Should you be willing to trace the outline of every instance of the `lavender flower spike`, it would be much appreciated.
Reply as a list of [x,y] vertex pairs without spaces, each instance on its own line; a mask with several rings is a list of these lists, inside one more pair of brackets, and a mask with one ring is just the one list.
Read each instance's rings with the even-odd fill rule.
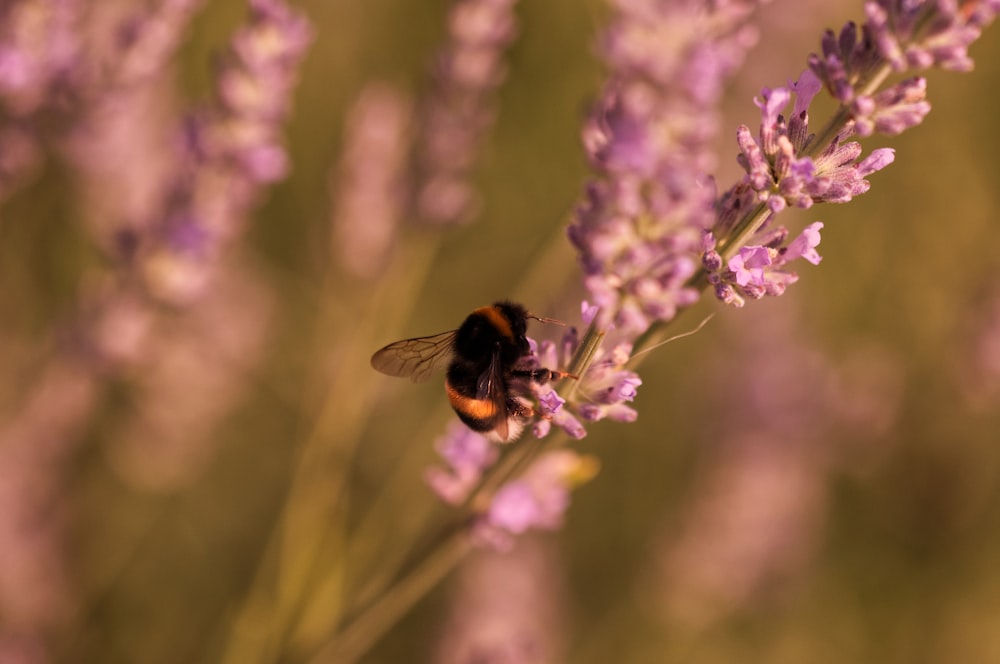
[[[756,139],[745,125],[738,128],[739,162],[747,172],[743,180],[723,195],[718,205],[718,218],[712,232],[703,239],[702,267],[719,300],[739,306],[746,299],[778,294],[798,277],[783,267],[797,256],[816,264],[820,224],[813,224],[789,246],[780,246],[789,232],[784,228],[768,229],[772,217],[789,205],[805,208],[821,202],[846,202],[869,189],[868,176],[894,161],[892,149],[878,148],[862,159],[861,144],[847,141],[851,135],[867,136],[877,132],[893,136],[920,123],[930,110],[926,97],[926,80],[914,76],[879,90],[891,70],[936,66],[964,71],[972,67],[965,50],[1000,9],[999,0],[970,0],[960,5],[949,0],[921,3],[902,0],[872,0],[866,4],[867,22],[860,29],[849,21],[837,36],[829,30],[822,39],[822,55],[811,55],[808,70],[789,88],[764,89],[757,104],[761,110],[761,127]],[[840,110],[818,135],[810,134],[808,108],[821,85],[842,104]],[[786,120],[782,113],[795,93],[792,116]]]
[[848,127],[815,158],[804,154],[813,137],[808,133],[808,115],[805,109],[814,94],[817,78],[813,72],[806,70],[794,86],[796,97],[805,95],[805,99],[796,99],[795,109],[803,109],[786,121],[781,112],[792,99],[791,88],[764,89],[760,100],[755,101],[761,109],[761,124],[758,138],[754,139],[745,124],[737,129],[737,140],[741,150],[738,160],[747,172],[745,183],[756,192],[757,200],[766,204],[774,214],[789,205],[804,208],[823,202],[846,202],[869,189],[869,183],[863,178],[891,162],[891,150],[875,151],[871,157],[859,162],[862,149],[858,142],[842,143],[842,139],[850,134],[853,125]]
[[346,272],[360,279],[373,279],[382,272],[389,258],[397,229],[403,216],[406,179],[406,160],[410,150],[411,117],[411,102],[405,95],[385,83],[371,83],[363,89],[348,115],[342,159],[332,181],[334,200],[332,219],[333,232],[332,255],[336,257]]
[[[936,67],[958,71],[970,71],[974,65],[967,52],[968,46],[980,36],[983,27],[993,21],[1000,8],[1000,3],[995,0],[912,2],[901,0],[873,0],[865,4],[866,21],[859,37],[855,23],[847,23],[836,38],[829,30],[822,41],[822,55],[810,55],[809,66],[840,102],[851,107],[852,115],[859,125],[857,133],[865,136],[875,131],[892,134],[917,124],[930,109],[923,100],[925,84],[921,78],[911,79],[873,97],[862,87],[870,81],[871,73],[883,64],[896,71],[919,70]],[[877,117],[880,110],[891,110],[892,121],[882,117],[881,127]]]
[[[931,3],[917,3],[898,0],[879,0],[866,3],[867,28],[881,55],[898,71],[909,68],[922,69],[936,67],[957,71],[971,71],[973,64],[967,53],[967,47],[980,36],[982,27],[991,22],[1000,8],[1000,4],[994,0],[959,2],[955,0],[941,0]],[[931,14],[931,20],[923,21],[927,14]]]
[[312,38],[308,21],[280,0],[251,0],[249,22],[235,34],[217,75],[217,102],[189,119],[184,137],[185,159],[181,160],[164,215],[148,225],[155,228],[145,249],[143,272],[153,293],[167,301],[186,301],[198,296],[209,280],[215,257],[244,229],[246,213],[255,205],[264,186],[283,178],[290,166],[280,136],[281,127],[290,110],[298,66]]
[[448,15],[448,40],[434,63],[432,89],[420,109],[421,123],[416,149],[414,206],[418,219],[429,225],[452,225],[466,222],[474,215],[477,204],[475,191],[469,181],[480,145],[494,121],[495,92],[506,76],[502,55],[518,33],[513,9],[516,0],[456,0]]
[[121,25],[117,32],[117,48],[113,55],[118,59],[111,64],[117,83],[133,83],[155,74],[175,51],[193,14],[204,4],[204,0],[160,0],[157,4],[132,16]]
[[697,269],[703,232],[713,223],[714,188],[704,173],[714,167],[710,146],[720,127],[715,106],[726,78],[739,65],[756,36],[744,23],[755,2],[731,2],[708,12],[700,3],[666,3],[649,0],[616,0],[617,14],[602,41],[602,54],[611,71],[600,100],[584,128],[584,144],[599,178],[588,186],[587,195],[567,233],[579,252],[591,301],[602,309],[597,322],[602,329],[614,324],[626,339],[645,331],[653,320],[670,320],[678,309],[696,301],[699,293],[687,283]]

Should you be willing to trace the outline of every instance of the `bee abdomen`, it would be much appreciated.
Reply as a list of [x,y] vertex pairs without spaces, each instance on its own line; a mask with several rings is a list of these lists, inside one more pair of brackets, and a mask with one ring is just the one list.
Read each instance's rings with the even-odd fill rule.
[[495,400],[487,399],[481,399],[469,394],[459,385],[454,385],[450,379],[445,382],[445,389],[451,406],[462,421],[474,431],[486,432],[496,428],[497,422],[506,418],[506,413]]
[[446,382],[446,393],[452,405],[459,413],[468,417],[476,419],[489,420],[497,416],[498,412],[497,404],[493,401],[489,399],[481,399],[469,396],[456,389],[450,382]]

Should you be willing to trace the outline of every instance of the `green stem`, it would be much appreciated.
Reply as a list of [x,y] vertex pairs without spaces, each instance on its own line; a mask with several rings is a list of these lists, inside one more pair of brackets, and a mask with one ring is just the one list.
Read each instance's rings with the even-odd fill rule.
[[577,389],[581,378],[593,362],[597,352],[603,342],[606,332],[597,328],[596,324],[592,322],[586,332],[566,371],[576,378],[566,378],[560,383],[558,391],[569,402]]
[[446,576],[470,551],[471,545],[465,531],[460,529],[422,559],[419,565],[398,580],[366,610],[344,626],[333,640],[329,642],[308,660],[311,664],[350,664],[356,661],[376,643],[378,639],[412,607]]
[[[735,224],[731,233],[718,241],[717,249],[724,261],[732,258],[749,240],[771,216],[771,211],[763,202],[748,210],[747,214]],[[699,285],[699,281],[705,280],[701,287],[707,286],[707,276],[698,272],[689,282],[692,286]]]

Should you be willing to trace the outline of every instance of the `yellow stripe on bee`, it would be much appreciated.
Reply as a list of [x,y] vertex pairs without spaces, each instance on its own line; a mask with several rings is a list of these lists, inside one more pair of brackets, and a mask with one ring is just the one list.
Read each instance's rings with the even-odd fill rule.
[[488,319],[493,326],[504,336],[509,339],[513,340],[513,333],[509,321],[496,306],[488,306],[476,309],[473,314],[481,315]]
[[450,402],[455,409],[460,411],[468,417],[479,420],[488,421],[497,415],[497,408],[495,403],[487,399],[478,399],[465,396],[456,391],[450,384],[446,382],[445,389]]

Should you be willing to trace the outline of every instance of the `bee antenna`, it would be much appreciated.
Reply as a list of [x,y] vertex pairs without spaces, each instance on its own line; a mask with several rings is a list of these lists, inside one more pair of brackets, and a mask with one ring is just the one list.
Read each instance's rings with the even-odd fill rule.
[[543,323],[549,323],[554,324],[565,327],[566,323],[557,319],[550,318],[537,316],[529,313],[527,317],[531,319],[537,320]]

